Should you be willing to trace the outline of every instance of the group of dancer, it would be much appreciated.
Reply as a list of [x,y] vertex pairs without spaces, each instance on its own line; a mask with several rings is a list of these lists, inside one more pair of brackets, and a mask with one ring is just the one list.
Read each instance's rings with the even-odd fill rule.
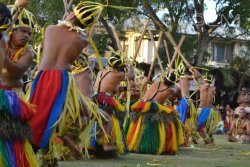
[[[32,48],[28,44],[34,25],[33,15],[23,7],[27,5],[27,1],[17,0],[11,11],[21,11],[17,19],[13,19],[10,10],[1,3],[0,10],[1,37],[0,70],[0,122],[1,126],[0,137],[0,166],[22,167],[39,166],[36,153],[42,154],[42,166],[56,166],[58,157],[64,155],[58,145],[62,145],[71,151],[73,158],[79,159],[91,152],[96,156],[103,157],[114,157],[130,152],[149,154],[176,154],[180,146],[189,145],[192,140],[196,144],[198,137],[203,137],[205,144],[213,144],[212,132],[218,121],[218,115],[212,108],[215,86],[202,78],[198,70],[191,66],[187,68],[191,73],[179,78],[172,72],[166,71],[166,75],[162,76],[160,81],[155,81],[149,86],[150,77],[145,77],[144,82],[138,83],[134,82],[136,77],[133,65],[129,63],[122,53],[113,51],[109,54],[107,67],[99,71],[96,77],[93,72],[87,54],[81,52],[89,45],[85,29],[97,22],[104,6],[98,3],[81,1],[63,21],[59,21],[57,25],[51,25],[46,28],[41,63],[36,66],[38,70],[27,93],[26,102],[24,97],[22,77],[31,65],[34,54]],[[200,94],[199,109],[196,109],[190,94],[190,80],[195,80],[199,86]],[[119,98],[119,94],[130,91],[131,97],[123,98],[123,104]],[[2,32],[11,26],[7,39]],[[120,82],[127,82],[127,86],[120,86]],[[125,103],[129,102],[129,108]]]

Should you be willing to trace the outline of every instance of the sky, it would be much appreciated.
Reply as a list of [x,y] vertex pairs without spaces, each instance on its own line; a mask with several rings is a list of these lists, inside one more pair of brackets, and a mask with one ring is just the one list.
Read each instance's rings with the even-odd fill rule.
[[209,23],[210,22],[214,21],[216,18],[216,11],[215,9],[216,5],[214,1],[210,0],[205,0],[205,2],[207,5],[207,9],[204,13],[204,15],[205,21]]
[[[204,0],[204,1],[207,6],[206,5],[206,10],[204,12],[204,16],[206,23],[209,23],[215,21],[216,17],[217,17],[216,12],[216,3],[212,0]],[[157,11],[157,15],[161,18],[162,18],[163,14],[167,12],[166,10],[162,10],[158,12]]]

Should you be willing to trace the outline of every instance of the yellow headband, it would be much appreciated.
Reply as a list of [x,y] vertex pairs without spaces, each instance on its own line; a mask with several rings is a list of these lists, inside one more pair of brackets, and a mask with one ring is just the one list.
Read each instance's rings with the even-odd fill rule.
[[113,67],[114,69],[115,65],[117,67],[121,67],[125,66],[127,59],[126,61],[126,56],[119,51],[115,52],[114,51],[110,51],[108,57],[108,62],[109,66]]
[[76,17],[81,23],[82,24],[87,27],[87,26],[91,26],[93,24],[97,22],[104,7],[105,6],[101,4],[96,2],[86,1],[85,2],[81,2],[74,8],[73,12]]
[[[33,29],[34,27],[34,15],[32,13],[25,9],[22,9],[22,11],[19,15],[17,19],[13,25],[12,26],[13,29],[18,28],[25,27]],[[14,12],[14,6],[10,6],[11,13],[13,14]]]
[[88,66],[88,61],[87,63],[88,59],[87,55],[85,55],[81,53],[78,58],[78,59],[75,60],[73,64],[73,68],[78,68],[76,69],[80,68],[78,69],[83,68],[84,68]]

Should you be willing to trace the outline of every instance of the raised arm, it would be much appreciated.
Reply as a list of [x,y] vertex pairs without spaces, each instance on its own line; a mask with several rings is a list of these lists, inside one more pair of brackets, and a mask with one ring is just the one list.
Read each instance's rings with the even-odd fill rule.
[[[32,62],[33,58],[33,53],[29,47],[23,54],[23,55],[16,63],[9,59],[11,58],[7,57],[6,58],[5,62],[5,66],[7,69],[8,73],[10,73],[10,74],[13,78],[20,79],[24,73],[30,66]],[[16,75],[13,75],[14,74]]]

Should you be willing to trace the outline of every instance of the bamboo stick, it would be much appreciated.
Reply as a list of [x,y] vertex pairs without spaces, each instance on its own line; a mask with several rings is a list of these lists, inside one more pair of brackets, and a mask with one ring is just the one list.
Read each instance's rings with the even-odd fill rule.
[[185,37],[183,34],[182,36],[177,47],[176,42],[175,45],[171,44],[174,46],[175,51],[172,59],[169,65],[168,69],[169,73],[171,68],[172,70],[172,66],[176,57],[179,52],[180,54],[180,48],[182,45],[184,41]]
[[111,24],[111,28],[113,32],[113,34],[115,38],[117,45],[118,48],[121,53],[122,51],[122,47],[121,42],[118,36],[118,34],[114,26],[112,25]]
[[153,41],[153,45],[155,52],[154,53],[158,61],[158,63],[160,67],[161,72],[161,76],[162,76],[166,75],[164,74],[164,70],[162,64],[162,62],[158,53],[159,48],[160,46],[160,42],[161,44],[163,32],[161,31],[159,35],[160,40],[158,44],[158,47],[156,47],[154,40],[153,35],[150,29],[148,28],[149,35],[151,40]]
[[[171,44],[175,47],[177,47],[177,45],[172,36],[169,32],[165,32],[166,37],[168,38]],[[191,68],[192,66],[186,59],[181,52],[180,50],[179,53],[179,54],[184,62],[188,68]]]
[[[154,55],[153,59],[151,63],[150,70],[147,77],[150,78],[154,67],[154,64],[158,54],[158,50],[160,46],[160,44],[162,40],[162,34],[164,33],[161,32],[158,39],[158,44],[155,50],[154,51]],[[154,40],[153,41],[154,43]]]
[[167,43],[166,40],[163,40],[165,51],[167,56],[168,64],[171,62],[170,57],[170,56]]
[[144,36],[146,31],[149,24],[149,20],[148,19],[144,25],[141,35],[137,44],[134,55],[133,56],[132,64],[134,64],[138,55],[139,50]]

